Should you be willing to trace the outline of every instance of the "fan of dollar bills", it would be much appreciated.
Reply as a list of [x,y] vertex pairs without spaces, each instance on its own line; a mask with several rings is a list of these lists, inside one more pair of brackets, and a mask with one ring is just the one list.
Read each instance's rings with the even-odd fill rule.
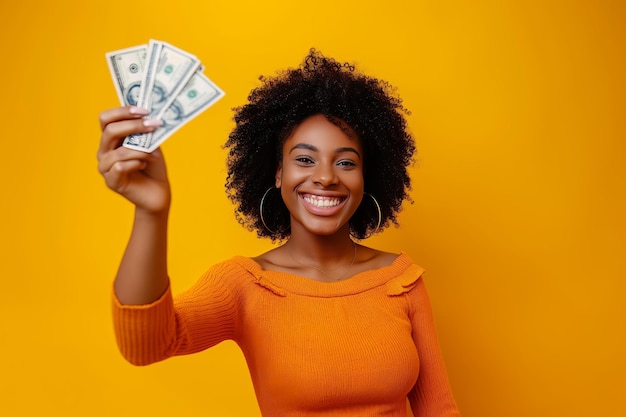
[[145,118],[157,118],[163,120],[163,124],[153,132],[128,136],[122,146],[146,152],[152,152],[176,131],[224,96],[224,92],[201,72],[204,68],[197,57],[165,42],[150,39],[148,44],[106,53],[106,57],[118,96],[122,105],[134,105],[150,110],[150,114]]

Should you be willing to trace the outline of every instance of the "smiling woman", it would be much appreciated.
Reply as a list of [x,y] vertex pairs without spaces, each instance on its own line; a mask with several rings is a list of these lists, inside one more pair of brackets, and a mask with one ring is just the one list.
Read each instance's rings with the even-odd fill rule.
[[276,188],[280,188],[282,199],[290,213],[292,237],[295,233],[294,228],[302,228],[316,235],[332,235],[338,233],[342,227],[347,230],[350,219],[362,201],[364,185],[362,165],[360,156],[362,152],[361,146],[356,136],[350,137],[337,126],[330,122],[322,114],[310,117],[297,126],[283,145],[283,156],[276,173]]
[[115,108],[101,113],[102,138],[99,154],[100,170],[108,186],[131,201],[136,207],[133,231],[115,281],[113,318],[120,351],[131,363],[142,365],[207,349],[225,340],[235,340],[246,357],[262,415],[271,416],[406,416],[407,399],[415,416],[453,417],[459,415],[447,378],[421,269],[405,254],[384,252],[356,242],[396,222],[396,216],[411,184],[407,171],[415,150],[411,135],[406,132],[405,110],[387,83],[359,74],[351,64],[341,64],[312,50],[299,68],[288,70],[273,78],[262,78],[263,85],[251,92],[248,103],[235,111],[236,126],[226,143],[229,149],[227,189],[241,223],[261,236],[280,241],[281,245],[254,258],[237,256],[213,266],[188,291],[173,297],[166,265],[166,235],[170,198],[170,187],[161,150],[148,154],[118,146],[126,135],[153,130],[159,121],[141,119],[148,111],[134,107]]

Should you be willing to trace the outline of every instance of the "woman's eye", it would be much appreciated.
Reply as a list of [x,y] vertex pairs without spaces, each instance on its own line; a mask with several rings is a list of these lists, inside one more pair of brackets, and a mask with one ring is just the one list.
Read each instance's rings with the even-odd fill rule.
[[348,160],[342,160],[338,162],[337,165],[344,167],[355,167],[356,165],[356,163],[352,161]]
[[311,158],[307,157],[299,157],[295,158],[295,162],[296,161],[303,164],[312,164],[313,162],[313,160]]

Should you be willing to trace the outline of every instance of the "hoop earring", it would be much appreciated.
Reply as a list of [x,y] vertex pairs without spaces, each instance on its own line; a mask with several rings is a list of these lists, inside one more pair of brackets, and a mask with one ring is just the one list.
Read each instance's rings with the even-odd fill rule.
[[378,202],[373,195],[372,195],[368,193],[364,193],[364,195],[366,195],[370,197],[373,201],[377,209],[378,214],[377,225],[373,232],[367,237],[369,237],[375,234],[379,229],[381,224],[382,218],[382,212],[380,206]]
[[368,235],[363,237],[364,238],[359,238],[353,234],[351,233],[353,232],[350,233],[353,238],[358,240],[362,240],[370,238],[372,236],[377,233],[380,228],[380,227],[382,220],[382,211],[378,202],[373,195],[372,195],[368,193],[364,193],[364,196],[369,196],[372,200],[377,208],[378,216],[376,228]]
[[260,202],[260,209],[259,207],[260,213],[260,218],[264,227],[273,235],[277,232],[268,227],[265,221],[263,214],[263,207],[265,199],[267,195],[275,186],[271,186],[264,193]]

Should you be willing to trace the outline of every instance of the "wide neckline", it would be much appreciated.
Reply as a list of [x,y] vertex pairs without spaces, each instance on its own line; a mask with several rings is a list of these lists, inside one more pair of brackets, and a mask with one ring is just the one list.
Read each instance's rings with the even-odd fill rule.
[[[269,286],[294,294],[318,297],[334,297],[350,295],[360,293],[385,284],[391,280],[403,274],[412,266],[418,269],[414,272],[420,275],[423,269],[414,264],[406,253],[401,252],[391,264],[380,268],[361,272],[342,280],[333,282],[326,282],[291,273],[264,269],[261,265],[251,258],[239,256],[232,259],[247,270],[259,281],[268,281]],[[264,282],[259,282],[262,286]]]

